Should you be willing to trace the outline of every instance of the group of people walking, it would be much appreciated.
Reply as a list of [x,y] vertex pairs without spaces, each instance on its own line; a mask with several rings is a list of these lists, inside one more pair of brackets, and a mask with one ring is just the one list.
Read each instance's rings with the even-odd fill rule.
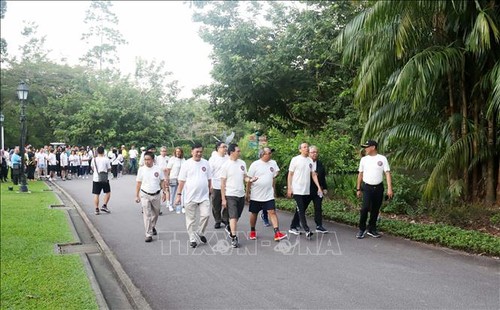
[[[150,243],[157,234],[156,226],[162,203],[166,204],[171,212],[175,206],[181,206],[185,217],[190,246],[194,248],[200,243],[208,243],[205,234],[210,215],[215,219],[214,229],[226,229],[232,247],[239,247],[238,232],[238,221],[242,214],[246,201],[249,205],[250,219],[250,228],[249,239],[253,240],[257,239],[256,224],[259,212],[263,213],[274,229],[274,241],[280,241],[288,236],[280,230],[275,201],[275,181],[280,169],[272,157],[273,149],[264,146],[259,152],[259,159],[253,162],[248,170],[245,162],[240,159],[241,151],[237,144],[228,144],[218,142],[209,160],[202,158],[203,147],[200,143],[192,146],[190,159],[184,159],[182,149],[176,147],[171,158],[168,157],[166,148],[162,147],[157,157],[154,145],[148,147],[141,155],[136,181],[135,201],[141,204],[145,231],[145,241]],[[296,210],[290,225],[289,234],[300,235],[304,229],[306,238],[311,239],[314,233],[307,223],[306,210],[309,204],[313,202],[315,214],[316,233],[329,233],[322,225],[322,202],[327,192],[326,174],[324,166],[318,158],[319,148],[304,142],[299,145],[299,154],[290,161],[287,178],[287,196],[295,200]],[[367,154],[360,161],[356,192],[359,197],[364,197],[360,214],[359,231],[356,237],[362,239],[367,234],[375,238],[381,237],[376,228],[377,218],[382,202],[384,189],[382,176],[386,176],[389,198],[393,195],[389,164],[384,156],[377,153],[377,142],[370,140],[362,145]],[[110,169],[109,159],[100,155],[104,150],[98,148],[96,164],[92,168],[94,172],[94,183],[100,183],[97,172]],[[100,211],[110,212],[106,205],[109,200],[109,181],[107,185],[93,186],[93,192],[97,198],[95,202],[96,214],[99,214],[98,197],[101,191],[105,192],[105,199]],[[368,212],[371,218],[367,225]]]

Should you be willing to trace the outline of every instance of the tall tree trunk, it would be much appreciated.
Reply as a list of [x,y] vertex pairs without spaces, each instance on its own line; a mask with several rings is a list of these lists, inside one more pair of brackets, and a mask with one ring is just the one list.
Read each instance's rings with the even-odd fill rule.
[[488,149],[492,151],[492,153],[487,162],[486,183],[486,193],[485,202],[488,204],[494,204],[498,195],[498,187],[495,193],[495,167],[497,163],[495,162],[495,158],[499,158],[494,155],[495,143],[495,133],[494,116],[488,119],[487,132],[487,145]]
[[[448,87],[449,99],[450,119],[452,119],[456,113],[455,109],[455,105],[453,93],[453,82],[452,73],[448,71]],[[457,131],[455,127],[456,126],[451,126],[452,144],[457,141]]]
[[[462,61],[461,76],[460,80],[461,100],[461,106],[462,122],[461,135],[463,139],[468,133],[467,123],[468,115],[468,100],[465,83],[465,55],[463,55]],[[469,200],[469,184],[468,169],[467,164],[470,160],[466,160],[464,164],[465,164],[462,171],[462,176],[464,184],[464,188],[463,195],[464,200]]]
[[[473,158],[477,158],[479,153],[479,148],[477,139],[479,133],[481,129],[481,126],[479,118],[479,106],[478,99],[477,97],[473,99],[474,111],[473,109],[474,117],[474,130],[476,134],[473,139]],[[476,163],[472,168],[472,172],[471,197],[474,202],[478,199],[479,188],[478,190],[479,172],[480,164]]]

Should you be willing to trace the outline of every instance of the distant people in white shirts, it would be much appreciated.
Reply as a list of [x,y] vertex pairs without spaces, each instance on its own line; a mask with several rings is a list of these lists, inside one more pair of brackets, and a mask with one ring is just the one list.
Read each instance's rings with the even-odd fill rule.
[[128,152],[129,160],[130,161],[129,172],[131,174],[137,174],[137,162],[138,152],[135,148],[135,144],[134,146],[133,144]]

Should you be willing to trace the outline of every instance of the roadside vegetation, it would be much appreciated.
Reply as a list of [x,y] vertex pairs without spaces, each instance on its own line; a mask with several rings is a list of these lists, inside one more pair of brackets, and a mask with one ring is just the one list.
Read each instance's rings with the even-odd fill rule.
[[48,209],[49,205],[58,203],[54,193],[44,190],[48,188],[44,182],[29,182],[30,194],[22,194],[7,190],[11,183],[1,183],[1,278],[0,291],[1,309],[98,309],[97,304],[81,259],[78,254],[60,255],[55,253],[55,244],[74,241],[69,225],[63,211]]

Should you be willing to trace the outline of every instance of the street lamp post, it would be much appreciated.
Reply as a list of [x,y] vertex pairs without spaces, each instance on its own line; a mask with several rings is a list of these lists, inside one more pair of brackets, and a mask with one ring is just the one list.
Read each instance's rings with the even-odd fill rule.
[[0,118],[1,134],[1,150],[4,150],[4,127],[3,125],[4,121],[4,117],[3,113],[0,113]]
[[28,188],[26,179],[25,168],[25,153],[26,131],[26,113],[25,115],[26,107],[26,100],[28,96],[28,86],[22,81],[18,84],[17,92],[17,96],[21,103],[21,113],[20,117],[21,125],[21,135],[20,146],[21,166],[20,171],[21,175],[19,192],[28,192]]

